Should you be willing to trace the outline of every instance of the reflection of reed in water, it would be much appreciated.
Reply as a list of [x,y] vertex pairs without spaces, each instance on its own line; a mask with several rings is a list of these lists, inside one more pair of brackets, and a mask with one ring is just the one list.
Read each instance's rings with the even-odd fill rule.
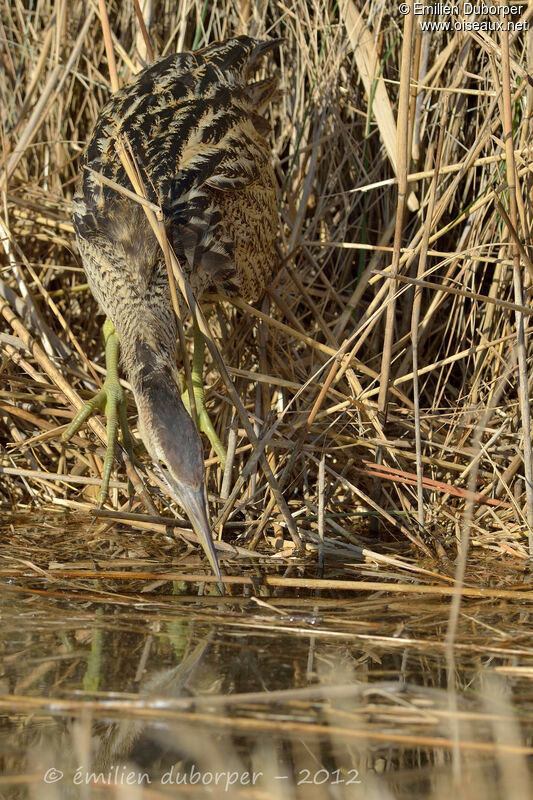
[[[278,775],[287,775],[287,784],[293,792],[293,775],[322,770],[319,776],[331,775],[343,768],[350,771],[347,778],[356,781],[358,770],[353,767],[355,757],[358,765],[366,748],[363,743],[358,756],[345,752],[339,761],[336,756],[337,742],[325,732],[328,722],[317,705],[291,700],[291,692],[305,691],[310,677],[293,670],[300,658],[295,648],[291,653],[280,645],[276,665],[272,659],[272,642],[259,636],[247,636],[245,648],[224,647],[213,634],[202,641],[177,667],[152,674],[139,688],[139,705],[135,711],[135,699],[131,700],[132,717],[111,723],[97,722],[93,730],[95,750],[92,772],[118,781],[131,771],[140,782],[149,780],[152,786],[169,785],[192,786],[212,792],[217,785],[220,796],[231,797],[244,790],[268,791],[267,797],[277,797]],[[335,674],[341,681],[353,679],[351,668],[341,649],[335,647],[330,651]],[[308,723],[315,720],[323,727],[322,733],[301,738],[291,730],[284,736],[284,723]],[[324,798],[324,787],[307,785],[305,798]],[[285,697],[278,707],[267,700],[279,690]],[[337,782],[336,798],[350,797],[348,789]],[[214,675],[213,664],[220,666],[220,676]],[[272,720],[279,720],[279,729],[272,728]]]

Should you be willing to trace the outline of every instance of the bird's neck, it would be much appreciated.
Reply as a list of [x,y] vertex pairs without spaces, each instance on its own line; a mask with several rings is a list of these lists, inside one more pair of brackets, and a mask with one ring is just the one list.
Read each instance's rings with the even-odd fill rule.
[[[164,462],[175,477],[185,485],[200,485],[203,479],[203,457],[201,443],[192,420],[182,401],[177,368],[167,353],[156,352],[147,342],[138,341],[135,348],[135,359],[128,364],[128,353],[126,352],[124,361],[137,406],[139,432],[148,452],[154,461]],[[188,460],[184,462],[184,454],[194,454]]]

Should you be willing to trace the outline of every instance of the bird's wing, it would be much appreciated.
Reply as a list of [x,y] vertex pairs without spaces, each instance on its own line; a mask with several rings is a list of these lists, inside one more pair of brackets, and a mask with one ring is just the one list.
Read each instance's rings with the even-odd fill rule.
[[[226,283],[231,280],[234,248],[217,197],[230,196],[259,180],[269,160],[269,152],[264,136],[268,131],[268,123],[259,114],[277,89],[277,77],[248,84],[241,73],[250,57],[248,50],[263,50],[264,46],[245,39],[206,48],[202,53],[169,57],[144,71],[132,84],[113,96],[102,111],[87,152],[87,165],[116,183],[131,188],[115,148],[119,139],[131,155],[148,198],[162,207],[169,238],[178,256],[185,260],[193,277],[203,273],[200,283]],[[98,228],[124,247],[126,261],[135,263],[137,279],[148,288],[157,257],[153,255],[152,237],[140,206],[118,195],[114,189],[100,186],[87,175],[84,179],[84,195],[100,217]],[[97,212],[104,205],[107,219],[103,221]],[[143,243],[145,239],[151,240],[148,249]]]
[[249,109],[229,108],[221,120],[219,135],[215,132],[217,120],[211,115],[192,132],[188,142],[181,152],[176,171],[168,185],[168,193],[163,206],[172,243],[178,255],[184,256],[190,268],[204,274],[203,283],[230,284],[234,269],[234,244],[223,225],[217,194],[236,193],[259,180],[269,158],[267,144],[254,119]]

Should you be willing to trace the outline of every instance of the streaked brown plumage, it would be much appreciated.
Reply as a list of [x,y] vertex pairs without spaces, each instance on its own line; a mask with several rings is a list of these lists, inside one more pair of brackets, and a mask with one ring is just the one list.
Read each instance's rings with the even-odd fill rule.
[[[250,80],[264,55],[279,44],[279,40],[266,42],[242,36],[197,51],[170,56],[147,68],[109,100],[100,114],[82,164],[127,188],[132,189],[114,145],[119,137],[132,153],[148,198],[162,208],[169,240],[197,297],[208,287],[252,301],[258,299],[279,264],[274,244],[278,226],[276,182],[265,137],[269,127],[261,113],[277,90],[277,77],[255,82]],[[208,525],[203,496],[204,477],[202,443],[181,401],[177,368],[177,332],[163,256],[141,206],[100,182],[91,171],[83,168],[78,192],[74,198],[73,221],[86,275],[93,293],[118,333],[122,360],[137,403],[140,434],[154,462],[166,465],[165,477],[189,515],[195,528]],[[214,555],[211,540],[205,546]]]

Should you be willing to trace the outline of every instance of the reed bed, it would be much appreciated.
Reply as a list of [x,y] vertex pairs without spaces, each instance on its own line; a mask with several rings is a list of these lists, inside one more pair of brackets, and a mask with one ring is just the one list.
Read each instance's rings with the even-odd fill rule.
[[[529,146],[533,92],[527,77],[527,36],[437,31],[428,34],[391,4],[314,1],[301,4],[160,2],[144,3],[144,21],[155,57],[241,33],[285,38],[278,65],[283,93],[270,112],[275,169],[279,180],[283,269],[257,307],[210,296],[206,309],[222,357],[252,423],[259,444],[253,446],[229,397],[224,378],[210,361],[206,366],[207,404],[231,456],[225,476],[215,456],[206,450],[207,481],[212,515],[226,542],[271,557],[306,553],[312,565],[337,551],[348,568],[361,552],[431,559],[491,551],[525,561],[532,547],[533,503],[529,417],[531,284],[532,275]],[[8,508],[93,510],[101,472],[105,426],[96,419],[65,447],[60,436],[76,409],[101,381],[103,372],[102,319],[87,286],[76,249],[69,209],[83,146],[111,89],[100,8],[96,3],[4,0],[2,7],[0,94],[2,106],[1,283],[0,500]],[[106,2],[119,82],[125,82],[151,58],[132,2]],[[127,469],[136,491],[130,495],[123,462],[117,461],[108,508],[142,514],[169,513],[165,498],[152,488],[147,458],[141,452],[135,470]],[[269,480],[259,458],[265,452],[275,479]],[[136,409],[130,401],[129,418],[135,432]]]
[[[300,3],[139,0],[147,33],[144,37],[133,0],[0,0],[1,207],[0,342],[0,503],[4,512],[0,576],[5,647],[0,708],[8,723],[0,736],[5,789],[13,797],[42,796],[44,772],[56,762],[68,772],[91,762],[97,733],[102,764],[118,763],[140,744],[172,737],[205,769],[261,765],[271,777],[262,787],[272,797],[398,797],[531,797],[531,642],[527,564],[533,548],[533,496],[529,398],[532,261],[529,147],[533,90],[527,73],[530,33],[427,31],[391,3],[315,0]],[[119,452],[106,508],[96,509],[106,436],[104,420],[95,419],[65,446],[60,433],[104,376],[101,317],[85,281],[69,216],[81,152],[113,84],[103,36],[108,33],[122,84],[151,59],[241,33],[286,40],[276,59],[283,92],[270,111],[271,141],[280,190],[282,269],[257,307],[211,295],[204,306],[217,346],[253,427],[255,444],[230,400],[226,378],[212,361],[206,363],[207,408],[230,452],[226,472],[204,445],[210,509],[226,563],[226,597],[210,593],[207,576],[200,601],[188,589],[198,581],[201,554],[190,555],[193,538],[153,481],[147,457],[139,448],[133,466]],[[317,764],[363,776],[361,786],[300,787],[295,776]],[[84,796],[167,797],[161,786],[118,791],[92,783]],[[284,789],[273,776],[283,762],[290,766]],[[47,797],[65,797],[60,784],[46,787]],[[128,416],[135,434],[136,408],[130,400]]]

